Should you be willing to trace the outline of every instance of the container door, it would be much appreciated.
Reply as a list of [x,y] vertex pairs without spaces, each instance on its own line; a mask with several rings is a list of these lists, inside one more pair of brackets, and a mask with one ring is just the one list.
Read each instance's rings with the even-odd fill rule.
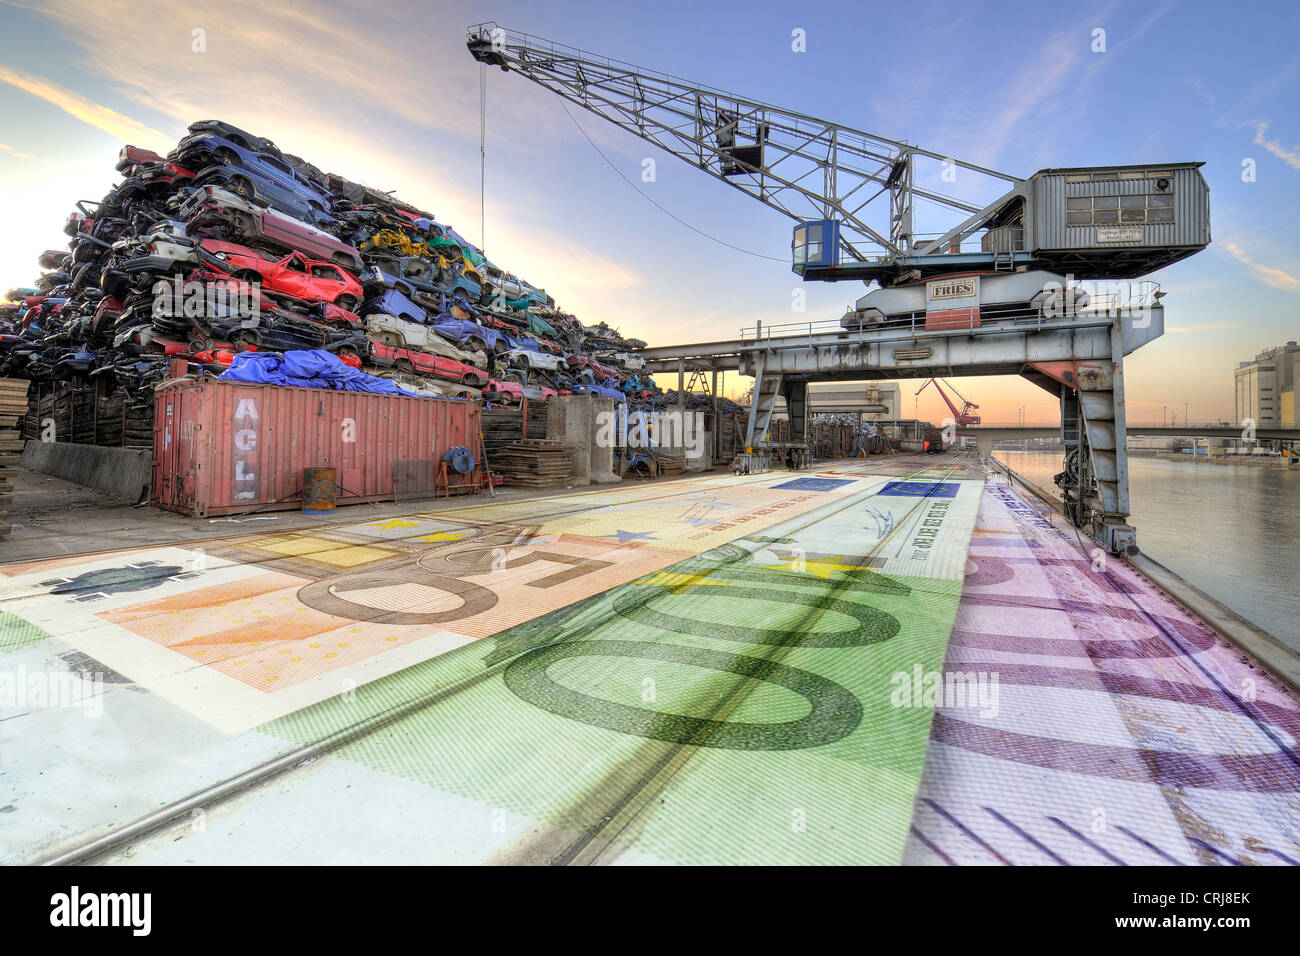
[[151,499],[163,507],[174,505],[178,481],[178,446],[174,427],[179,418],[179,396],[177,388],[160,390],[155,399],[153,464],[152,468]]

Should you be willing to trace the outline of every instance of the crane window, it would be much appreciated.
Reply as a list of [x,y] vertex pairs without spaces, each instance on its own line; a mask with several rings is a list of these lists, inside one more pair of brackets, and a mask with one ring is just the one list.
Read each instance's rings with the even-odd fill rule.
[[820,262],[822,258],[822,228],[819,224],[814,226],[809,226],[807,230],[807,254],[808,260],[815,262]]
[[1066,176],[1066,183],[1110,182],[1121,181],[1172,179],[1172,171],[1167,169],[1136,169],[1138,170],[1100,171],[1071,173]]
[[[1164,191],[1118,196],[1066,197],[1066,213],[1067,225],[1074,226],[1161,223],[1174,223],[1174,206],[1172,194]],[[1153,189],[1158,189],[1157,181],[1153,181]]]
[[795,229],[793,236],[793,260],[795,265],[816,264],[823,264],[823,224],[806,224]]

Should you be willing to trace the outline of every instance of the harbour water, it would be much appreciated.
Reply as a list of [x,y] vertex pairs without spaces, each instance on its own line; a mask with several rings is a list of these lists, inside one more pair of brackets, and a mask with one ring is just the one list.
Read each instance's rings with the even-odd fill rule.
[[[1300,473],[1295,469],[1225,466],[1129,457],[1131,516],[1142,551],[1181,575],[1185,579],[1300,652],[1300,566],[1297,562],[1297,544],[1300,540]],[[1025,478],[1051,490],[1053,476],[1061,470],[1061,452],[997,450],[995,456]]]

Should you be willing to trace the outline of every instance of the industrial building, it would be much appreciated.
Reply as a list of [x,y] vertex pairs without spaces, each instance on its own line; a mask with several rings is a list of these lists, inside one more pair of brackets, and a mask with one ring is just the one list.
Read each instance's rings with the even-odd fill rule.
[[818,382],[810,384],[808,391],[808,410],[810,414],[829,413],[861,413],[864,421],[891,420],[900,418],[900,388],[897,382]]
[[1264,350],[1256,354],[1253,360],[1239,362],[1234,372],[1235,398],[1235,421],[1242,424],[1249,418],[1259,427],[1296,427],[1295,383],[1300,377],[1300,345],[1295,341],[1289,341],[1284,345]]

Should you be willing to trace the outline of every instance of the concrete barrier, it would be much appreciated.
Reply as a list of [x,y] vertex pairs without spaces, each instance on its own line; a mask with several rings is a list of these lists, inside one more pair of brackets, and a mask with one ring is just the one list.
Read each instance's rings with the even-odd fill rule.
[[25,468],[107,492],[134,502],[147,495],[151,478],[151,452],[146,449],[131,449],[70,443],[27,440],[19,463]]
[[613,399],[594,397],[587,392],[576,395],[553,397],[547,401],[547,439],[562,441],[572,459],[572,486],[583,486],[593,483],[608,483],[622,480],[613,472],[613,447],[608,440],[608,423],[613,420],[614,404]]
[[546,404],[548,415],[547,439],[561,441],[571,458],[572,466],[570,485],[580,487],[591,484],[591,456],[595,427],[594,422],[593,399],[586,393],[576,395],[564,397],[554,396]]

